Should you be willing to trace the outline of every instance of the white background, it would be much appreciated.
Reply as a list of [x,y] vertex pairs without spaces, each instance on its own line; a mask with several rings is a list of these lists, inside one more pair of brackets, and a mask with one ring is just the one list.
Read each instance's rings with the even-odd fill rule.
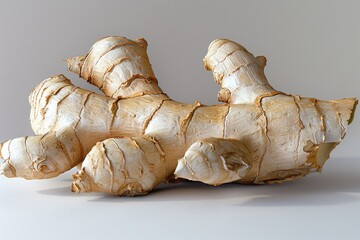
[[[32,134],[28,120],[29,110],[27,98],[33,88],[45,78],[62,73],[69,77],[75,84],[92,89],[73,74],[66,72],[65,59],[85,53],[97,39],[109,35],[121,35],[130,38],[146,38],[149,44],[148,52],[160,85],[173,99],[186,102],[198,100],[206,104],[217,104],[216,95],[219,88],[212,79],[212,73],[204,71],[202,60],[211,41],[217,38],[229,38],[242,44],[256,55],[265,55],[268,60],[266,71],[269,82],[280,91],[323,99],[337,99],[347,97],[359,97],[360,31],[360,1],[354,1],[69,1],[26,1],[0,0],[0,120],[0,141]],[[1,239],[65,239],[70,238],[104,239],[112,237],[127,239],[265,239],[357,239],[360,206],[359,202],[360,192],[359,113],[355,118],[345,139],[333,152],[332,158],[326,164],[323,172],[289,184],[265,186],[248,186],[230,185],[214,188],[199,184],[167,185],[147,197],[137,198],[118,198],[97,194],[72,194],[69,189],[71,174],[56,179],[40,181],[26,181],[19,179],[0,179],[0,215]]]

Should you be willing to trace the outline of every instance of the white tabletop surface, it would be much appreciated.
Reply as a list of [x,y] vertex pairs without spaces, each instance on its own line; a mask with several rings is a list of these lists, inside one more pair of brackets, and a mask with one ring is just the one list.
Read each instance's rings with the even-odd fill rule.
[[20,179],[8,179],[3,176],[0,180],[0,213],[1,239],[127,239],[303,239],[359,239],[360,201],[360,158],[338,158],[328,160],[321,174],[313,174],[295,182],[278,185],[269,185],[257,186],[230,184],[217,187],[212,187],[197,183],[166,184],[145,197],[117,197],[100,194],[75,194],[70,191],[71,173],[67,173],[55,179],[35,181],[28,181]]

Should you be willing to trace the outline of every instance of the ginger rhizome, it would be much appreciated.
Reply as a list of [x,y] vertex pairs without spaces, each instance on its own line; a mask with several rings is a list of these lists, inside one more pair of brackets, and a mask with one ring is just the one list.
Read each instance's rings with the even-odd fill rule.
[[132,40],[122,37],[107,37],[96,42],[85,56],[78,56],[67,60],[68,69],[102,90],[105,96],[74,86],[65,76],[61,75],[44,80],[30,95],[31,112],[30,121],[36,135],[11,140],[0,144],[0,155],[4,160],[1,166],[4,176],[37,179],[54,177],[80,164],[80,169],[73,177],[72,190],[78,192],[105,192],[117,195],[144,195],[163,182],[173,177],[217,185],[230,182],[262,184],[293,180],[320,170],[334,148],[343,139],[352,120],[357,102],[355,98],[326,101],[286,94],[271,87],[264,74],[265,56],[255,57],[239,44],[226,39],[219,39],[212,42],[204,59],[205,68],[212,71],[216,82],[222,86],[217,98],[224,104],[206,106],[198,102],[187,104],[172,100],[162,91],[152,69],[146,52],[147,44],[144,39]]

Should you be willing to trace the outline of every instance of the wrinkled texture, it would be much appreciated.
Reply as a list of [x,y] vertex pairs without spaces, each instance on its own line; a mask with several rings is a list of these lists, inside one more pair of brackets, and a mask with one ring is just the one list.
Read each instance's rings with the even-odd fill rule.
[[54,177],[80,164],[80,169],[73,177],[72,190],[76,192],[104,192],[116,195],[127,196],[143,195],[149,192],[159,184],[175,177],[215,185],[231,182],[260,184],[265,183],[277,183],[296,179],[320,170],[334,148],[343,139],[352,120],[357,102],[355,98],[326,101],[286,94],[271,87],[264,73],[266,58],[262,56],[255,57],[239,44],[226,39],[219,39],[212,42],[204,59],[205,68],[212,71],[216,82],[221,86],[218,99],[226,104],[206,106],[198,102],[186,104],[171,100],[160,88],[146,53],[147,43],[144,39],[131,40],[117,36],[104,38],[95,43],[88,53],[67,60],[69,70],[76,73],[82,78],[102,90],[105,96],[76,87],[63,74],[45,80],[36,87],[29,97],[31,108],[30,122],[36,135],[10,140],[0,145],[0,157],[4,159],[0,169],[6,177],[22,177],[28,179],[38,179]]

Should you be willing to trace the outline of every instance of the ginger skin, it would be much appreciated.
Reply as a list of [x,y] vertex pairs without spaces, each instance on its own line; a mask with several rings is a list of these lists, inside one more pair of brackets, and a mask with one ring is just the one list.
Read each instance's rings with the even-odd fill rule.
[[55,177],[81,163],[81,168],[74,176],[72,191],[85,192],[95,191],[124,196],[144,195],[173,175],[180,178],[216,185],[231,182],[263,184],[293,180],[304,176],[311,172],[320,171],[331,151],[345,137],[347,126],[351,123],[357,102],[355,98],[325,101],[286,94],[272,88],[265,77],[264,70],[266,63],[265,57],[255,57],[239,44],[225,39],[213,40],[204,61],[205,68],[213,72],[215,80],[222,87],[217,97],[226,104],[207,106],[200,103],[186,104],[171,100],[161,89],[151,67],[146,51],[147,45],[145,39],[131,40],[121,37],[107,37],[96,42],[87,55],[72,58],[67,61],[69,70],[75,73],[104,92],[105,96],[75,87],[63,74],[43,81],[32,93],[29,98],[31,106],[31,125],[36,135],[11,140],[0,144],[0,157],[4,159],[1,168],[4,176],[34,179]]

